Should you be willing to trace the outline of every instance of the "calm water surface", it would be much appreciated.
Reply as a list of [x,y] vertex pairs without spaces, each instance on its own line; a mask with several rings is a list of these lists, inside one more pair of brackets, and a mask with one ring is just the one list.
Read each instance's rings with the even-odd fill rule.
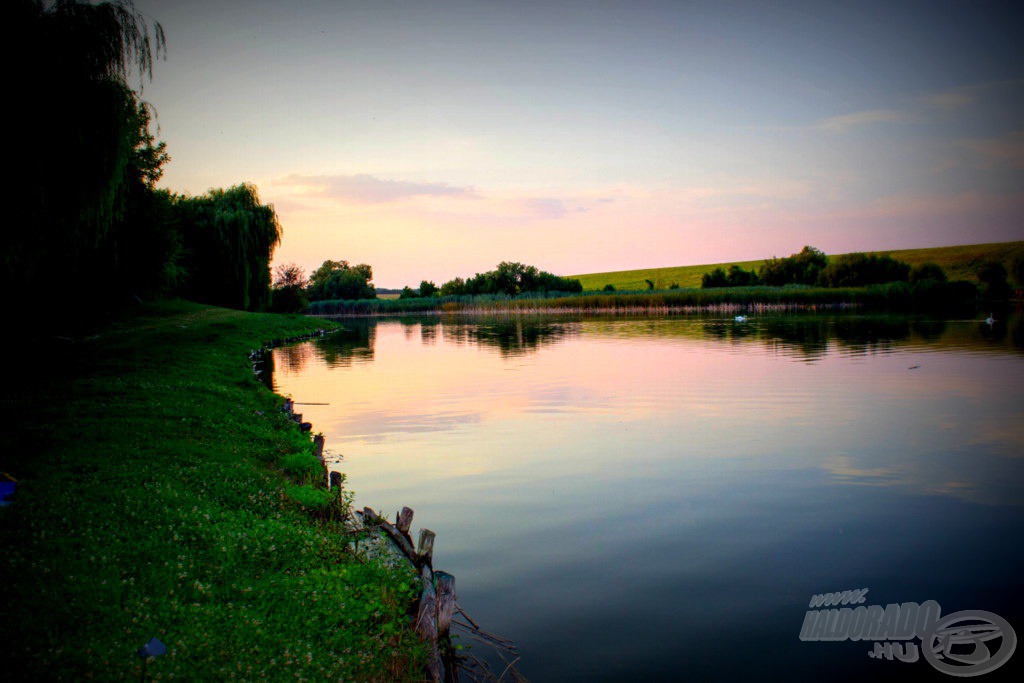
[[[460,604],[485,628],[519,642],[522,673],[534,681],[672,680],[953,679],[922,660],[911,663],[869,658],[870,642],[801,642],[798,637],[812,594],[868,587],[867,605],[936,600],[945,614],[974,608],[1004,616],[1024,638],[1021,540],[1024,535],[1024,327],[1019,317],[991,327],[976,321],[928,322],[900,317],[755,317],[744,323],[718,318],[541,318],[345,320],[350,332],[274,351],[274,385],[281,394],[329,406],[301,406],[301,412],[323,433],[360,505],[393,513],[405,504],[416,510],[414,529],[425,525],[437,532],[435,565],[456,575]],[[1024,651],[981,681],[1016,679],[1024,669]]]

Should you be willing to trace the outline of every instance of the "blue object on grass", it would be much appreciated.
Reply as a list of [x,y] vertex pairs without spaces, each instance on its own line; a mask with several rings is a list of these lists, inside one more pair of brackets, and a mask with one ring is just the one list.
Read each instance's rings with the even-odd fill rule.
[[17,486],[17,482],[6,480],[0,480],[0,506],[8,505],[12,501],[6,500],[14,494]]
[[139,650],[137,654],[142,658],[156,657],[165,654],[167,650],[166,646],[160,641],[154,637]]

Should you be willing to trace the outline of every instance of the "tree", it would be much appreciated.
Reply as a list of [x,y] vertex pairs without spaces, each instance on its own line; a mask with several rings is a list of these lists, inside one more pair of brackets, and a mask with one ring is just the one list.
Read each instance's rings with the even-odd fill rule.
[[827,287],[860,287],[891,282],[907,282],[910,271],[910,266],[887,255],[858,253],[847,254],[834,258],[820,274],[818,283]]
[[1011,272],[1017,287],[1024,289],[1024,254],[1018,253],[1013,259],[1011,263]]
[[185,291],[188,297],[201,302],[245,310],[260,310],[268,304],[270,289],[270,259],[281,237],[281,228],[272,205],[261,205],[255,185],[241,184],[227,190],[215,189],[200,197],[178,197],[176,203],[176,212],[187,255],[185,261],[189,276]]
[[719,267],[709,272],[703,274],[701,280],[701,288],[715,288],[728,286],[728,279],[726,273],[723,268]]
[[376,298],[376,289],[371,283],[373,277],[371,265],[365,264],[359,264],[351,267],[347,261],[326,260],[312,275],[306,291],[310,301],[327,300],[352,299],[371,299]]
[[293,263],[279,264],[275,270],[275,275],[273,285],[274,289],[280,289],[290,287],[304,288],[308,283],[305,273],[302,268]]
[[733,264],[729,269],[727,275],[727,284],[731,287],[752,286],[758,284],[758,277],[756,271],[745,271],[741,266]]
[[[503,294],[509,296],[516,296],[521,294],[554,292],[577,293],[582,291],[582,283],[578,280],[560,277],[527,265],[516,262],[501,262],[496,269],[483,274],[478,273],[464,282],[464,293],[472,295],[491,294]],[[454,292],[457,287],[459,278],[442,286],[442,295],[445,291]]]
[[417,292],[407,285],[403,287],[398,299],[406,299],[417,298],[418,294]]
[[438,292],[438,288],[434,282],[424,280],[420,282],[419,293],[419,297],[434,297]]
[[440,291],[440,296],[454,296],[466,294],[466,282],[461,277],[457,277],[442,284]]
[[280,313],[291,313],[300,311],[309,305],[304,289],[307,283],[305,273],[302,268],[293,263],[278,265],[274,272],[274,278],[270,300],[272,311]]
[[908,279],[911,285],[916,285],[925,281],[933,281],[939,283],[943,283],[947,281],[947,276],[944,270],[938,265],[934,263],[928,262],[912,267],[910,270]]
[[[16,200],[9,224],[19,228],[4,231],[1,272],[11,282],[33,282],[44,297],[75,291],[81,300],[118,277],[106,276],[111,269],[118,271],[127,260],[119,249],[126,239],[126,218],[134,231],[147,229],[148,222],[138,220],[140,211],[132,203],[148,197],[132,190],[133,183],[150,188],[167,156],[161,144],[154,145],[148,133],[148,114],[127,82],[132,75],[152,78],[152,64],[165,50],[165,37],[159,22],[150,24],[129,0],[94,5],[73,0],[58,0],[48,5],[34,0],[9,0],[1,11],[7,34],[19,38],[19,61],[9,70],[6,91],[17,134],[8,150],[8,166],[17,169],[8,187]],[[148,267],[147,272],[161,272],[161,268]]]
[[1007,276],[1007,272],[1003,264],[997,261],[989,261],[980,267],[977,274],[978,279],[981,284],[980,294],[983,299],[994,300],[1008,299],[1011,291]]
[[789,284],[796,284],[813,285],[818,284],[820,272],[827,266],[828,258],[822,251],[810,246],[805,246],[801,251],[786,258],[779,258],[773,257],[767,260],[758,273],[761,282],[770,286],[783,286]]

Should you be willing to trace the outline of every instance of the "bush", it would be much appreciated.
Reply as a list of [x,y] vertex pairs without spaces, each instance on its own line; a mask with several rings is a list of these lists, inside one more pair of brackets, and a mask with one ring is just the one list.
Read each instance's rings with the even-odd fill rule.
[[302,310],[308,306],[309,302],[304,291],[301,287],[291,286],[273,289],[272,288],[270,300],[270,311],[277,313],[296,313]]
[[934,263],[925,263],[912,267],[909,274],[909,281],[911,285],[916,285],[925,281],[932,281],[942,283],[947,282],[947,276],[944,270],[938,265]]
[[981,284],[980,293],[982,298],[988,300],[1001,300],[1010,298],[1011,289],[1007,277],[1006,268],[1000,263],[996,261],[989,261],[978,270],[978,279]]
[[835,258],[820,274],[819,283],[827,287],[860,287],[895,282],[906,282],[910,273],[910,266],[887,255],[878,256],[874,254],[852,253]]

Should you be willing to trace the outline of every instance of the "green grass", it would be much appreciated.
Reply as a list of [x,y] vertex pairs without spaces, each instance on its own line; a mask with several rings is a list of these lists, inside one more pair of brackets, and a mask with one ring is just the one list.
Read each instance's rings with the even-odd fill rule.
[[401,680],[419,677],[422,648],[408,626],[407,610],[414,596],[412,577],[355,559],[334,512],[343,502],[313,474],[310,437],[278,411],[280,400],[254,379],[246,354],[265,340],[298,335],[324,323],[299,317],[250,314],[184,303],[169,303],[146,308],[73,343],[51,337],[27,338],[5,349],[9,367],[2,409],[0,468],[20,481],[14,504],[0,510],[0,591],[5,674],[9,680],[139,679],[142,662],[134,653],[153,636],[167,645],[169,653],[148,664],[148,678],[162,680]]
[[[943,267],[951,280],[962,279],[977,282],[976,272],[981,265],[990,260],[1001,261],[1008,271],[1013,257],[1024,253],[1024,241],[1013,242],[874,252],[880,255],[888,254],[913,266],[932,261]],[[656,289],[666,289],[675,283],[684,288],[700,288],[701,276],[717,267],[727,269],[733,265],[739,265],[745,270],[757,270],[765,262],[761,260],[734,262],[574,275],[568,276],[580,280],[585,290],[600,290],[608,283],[623,291],[647,289],[646,279],[653,281]]]

